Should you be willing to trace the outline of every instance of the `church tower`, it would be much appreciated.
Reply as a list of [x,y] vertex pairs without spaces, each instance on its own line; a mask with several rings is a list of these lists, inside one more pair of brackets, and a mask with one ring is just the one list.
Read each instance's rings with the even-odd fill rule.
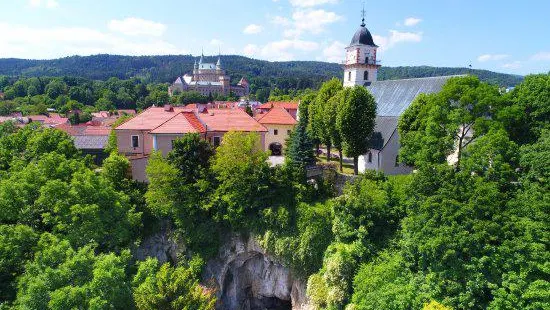
[[346,58],[344,64],[344,87],[352,87],[356,85],[368,86],[372,82],[377,80],[377,73],[380,66],[380,62],[377,58],[377,49],[378,47],[374,42],[371,34],[365,26],[365,12],[363,8],[362,12],[363,16],[362,23],[354,35],[349,46],[346,49]]

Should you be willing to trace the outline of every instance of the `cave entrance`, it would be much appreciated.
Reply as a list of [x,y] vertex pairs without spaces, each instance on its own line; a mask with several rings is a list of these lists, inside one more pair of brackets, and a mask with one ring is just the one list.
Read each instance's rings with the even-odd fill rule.
[[[248,295],[242,304],[244,309],[257,310],[292,310],[292,305],[291,300],[283,300],[276,297],[272,297],[256,296],[253,294],[246,294]],[[247,290],[251,290],[251,288],[247,288]]]
[[292,304],[291,292],[292,286],[292,280],[287,269],[280,265],[268,259],[262,253],[247,253],[247,255],[237,257],[229,265],[224,278],[221,295],[220,303],[217,308],[219,309],[260,310],[292,310]]

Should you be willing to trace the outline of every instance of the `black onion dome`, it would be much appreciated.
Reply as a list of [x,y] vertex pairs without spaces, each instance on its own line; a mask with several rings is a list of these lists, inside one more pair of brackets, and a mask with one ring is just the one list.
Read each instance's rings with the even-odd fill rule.
[[376,46],[373,40],[373,38],[370,32],[365,26],[363,23],[361,26],[356,32],[353,37],[350,45],[361,44],[372,46]]

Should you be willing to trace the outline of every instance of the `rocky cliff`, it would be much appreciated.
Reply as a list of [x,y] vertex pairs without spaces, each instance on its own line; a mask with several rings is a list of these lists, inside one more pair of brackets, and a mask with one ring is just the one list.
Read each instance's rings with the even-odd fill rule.
[[[292,274],[289,268],[284,266],[260,247],[254,238],[236,234],[232,234],[226,237],[216,256],[208,261],[203,272],[203,285],[215,289],[218,299],[216,308],[222,310],[285,309],[303,310],[308,309],[306,294],[306,284]],[[170,261],[175,262],[185,250],[185,246],[179,242],[167,228],[146,239],[135,252],[136,259],[142,260],[149,256],[156,257],[162,262]]]

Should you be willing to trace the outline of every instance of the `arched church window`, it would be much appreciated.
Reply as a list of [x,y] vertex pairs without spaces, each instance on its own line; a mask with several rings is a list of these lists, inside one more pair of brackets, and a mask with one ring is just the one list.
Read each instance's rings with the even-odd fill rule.
[[351,81],[351,72],[348,72],[348,81]]
[[365,81],[369,80],[369,76],[368,71],[365,71],[364,74],[364,79]]
[[372,152],[369,152],[368,155],[368,163],[372,163]]

